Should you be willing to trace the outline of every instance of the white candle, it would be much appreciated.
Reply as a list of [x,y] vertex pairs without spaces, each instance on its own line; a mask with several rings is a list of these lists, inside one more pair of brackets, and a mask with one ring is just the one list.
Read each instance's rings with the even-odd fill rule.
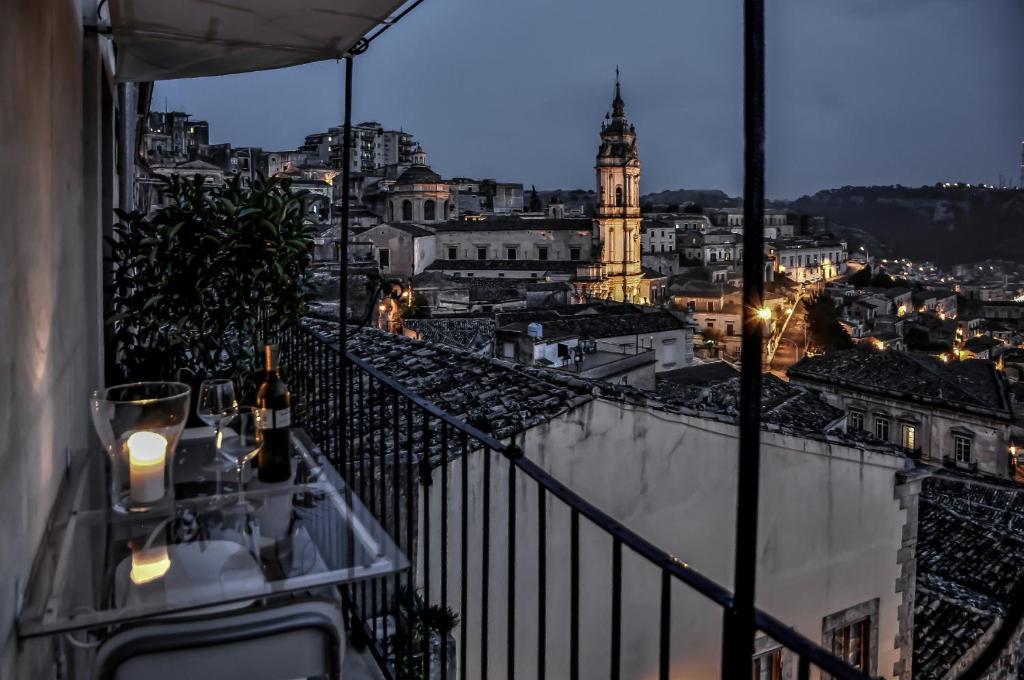
[[153,432],[139,431],[132,434],[127,440],[130,474],[130,500],[136,503],[153,503],[164,497],[164,479],[167,443],[166,437]]
[[166,547],[162,545],[138,550],[133,550],[130,574],[130,580],[135,584],[140,585],[161,578],[169,569],[171,564]]

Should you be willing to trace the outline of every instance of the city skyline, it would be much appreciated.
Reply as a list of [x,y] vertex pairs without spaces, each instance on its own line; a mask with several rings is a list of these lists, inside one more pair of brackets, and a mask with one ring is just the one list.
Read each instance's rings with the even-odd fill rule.
[[[513,6],[478,7],[463,0],[432,0],[423,4],[357,61],[353,120],[376,119],[386,126],[414,131],[442,175],[490,177],[546,188],[589,188],[593,183],[594,129],[611,102],[615,65],[621,66],[627,113],[636,124],[645,161],[644,193],[680,188],[718,188],[738,196],[742,186],[740,8],[711,2],[638,6],[629,21],[608,21],[611,3],[565,2],[551,8],[533,0]],[[789,198],[847,184],[929,184],[941,181],[997,182],[1000,173],[1017,181],[1020,142],[1024,137],[1024,89],[1013,87],[1015,54],[1024,52],[1013,30],[1024,21],[1024,6],[1004,0],[978,7],[943,1],[900,5],[789,2],[775,5],[768,14],[767,183],[771,198]],[[307,134],[341,123],[342,64],[326,62],[281,71],[158,83],[153,107],[185,110],[210,121],[213,140],[273,149],[296,147]]]

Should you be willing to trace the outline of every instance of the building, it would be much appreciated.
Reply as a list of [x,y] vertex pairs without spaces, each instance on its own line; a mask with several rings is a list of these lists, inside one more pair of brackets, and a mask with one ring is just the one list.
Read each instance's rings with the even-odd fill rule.
[[142,138],[142,146],[147,158],[173,160],[196,159],[200,154],[201,148],[209,145],[209,126],[206,121],[192,120],[190,114],[178,111],[169,112],[150,112],[145,121]]
[[675,226],[665,222],[644,219],[641,226],[641,263],[644,268],[665,275],[673,275],[679,272],[680,268]]
[[1007,385],[991,362],[975,360],[945,362],[928,354],[855,348],[805,358],[787,371],[792,383],[820,390],[828,402],[846,413],[846,432],[861,432],[877,440],[892,443],[928,462],[1005,477],[1010,473],[1009,458],[1012,412]]
[[443,222],[455,217],[457,213],[453,202],[448,184],[428,166],[426,154],[422,147],[417,147],[412,156],[412,165],[401,174],[384,196],[386,214],[385,221],[389,223],[404,222],[417,222],[428,223]]
[[365,228],[351,228],[352,238],[370,244],[377,264],[382,274],[399,277],[407,280],[424,271],[436,258],[436,241],[433,230],[425,225],[403,222],[384,223]]
[[653,367],[647,387],[652,389],[654,373],[690,365],[693,360],[693,325],[687,321],[665,311],[643,311],[641,307],[592,304],[570,306],[564,313],[541,310],[516,314],[516,320],[498,327],[495,346],[496,356],[527,365],[539,365],[558,368],[587,368],[594,364],[652,352],[650,359]]
[[551,219],[524,219],[517,217],[496,217],[481,220],[451,221],[436,226],[438,258],[449,261],[465,260],[477,262],[479,266],[491,261],[499,271],[503,261],[570,262],[574,263],[590,261],[594,255],[590,220],[573,218]]
[[640,236],[642,218],[640,210],[640,164],[637,151],[635,127],[627,121],[617,73],[615,94],[611,113],[607,115],[601,130],[601,140],[596,163],[598,194],[597,216],[594,221],[594,235],[598,257],[595,267],[585,268],[580,271],[578,290],[582,298],[614,299],[620,301],[639,301],[642,296],[641,282],[643,277],[641,269]]
[[787,239],[779,239],[766,246],[767,255],[774,260],[776,272],[783,273],[796,282],[813,282],[832,279],[847,273],[847,244],[845,240]]

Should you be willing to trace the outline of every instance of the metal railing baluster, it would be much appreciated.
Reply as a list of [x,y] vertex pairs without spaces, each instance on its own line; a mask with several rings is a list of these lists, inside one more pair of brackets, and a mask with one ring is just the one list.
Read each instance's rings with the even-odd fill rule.
[[671,615],[671,579],[668,571],[663,569],[661,579],[661,593],[659,635],[659,680],[668,680],[670,668],[670,637]]
[[507,618],[507,680],[514,680],[515,676],[515,610],[516,576],[515,572],[516,542],[516,487],[515,466],[510,463],[508,474],[508,508],[507,512],[508,526],[507,573],[507,602],[506,606]]
[[546,491],[543,485],[537,484],[538,494],[538,561],[537,565],[538,575],[538,594],[537,645],[538,649],[537,670],[537,680],[545,680],[546,672],[546,625],[547,621],[546,602],[546,588],[547,566],[546,560],[547,544],[546,519]]
[[570,531],[570,680],[579,680],[579,513],[574,507],[571,512]]
[[[441,431],[440,474],[441,479],[440,538],[440,553],[441,571],[440,590],[441,594],[440,601],[442,609],[447,611],[448,607],[448,490],[449,486],[448,473],[448,448],[449,444],[448,423],[441,422]],[[442,680],[448,680],[448,651],[447,636],[441,640],[440,657],[440,674]]]
[[460,613],[463,622],[460,630],[459,674],[460,680],[467,680],[467,655],[468,639],[466,622],[468,618],[468,503],[469,480],[468,461],[469,456],[468,435],[463,431],[461,439],[461,447],[460,466],[461,470],[460,529]]
[[609,676],[611,680],[619,680],[621,672],[621,642],[622,568],[622,541],[616,536],[613,541],[612,571],[611,634],[610,670]]
[[485,447],[483,453],[483,479],[482,483],[483,497],[483,503],[481,561],[481,652],[480,656],[481,672],[480,677],[485,680],[488,676],[488,661],[489,657],[488,636],[488,618],[490,539],[490,473],[491,447]]

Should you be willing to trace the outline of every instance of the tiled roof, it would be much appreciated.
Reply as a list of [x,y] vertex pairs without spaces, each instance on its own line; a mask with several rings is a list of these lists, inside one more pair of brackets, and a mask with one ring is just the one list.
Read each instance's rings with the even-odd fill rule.
[[[499,438],[505,438],[553,418],[597,397],[663,411],[730,422],[738,417],[739,391],[738,377],[715,385],[696,397],[667,394],[579,377],[554,370],[524,366],[506,361],[478,356],[464,350],[366,328],[349,327],[348,350],[448,413]],[[789,385],[769,374],[764,380],[763,421],[766,429],[787,432],[818,439],[861,445],[842,433],[824,430],[843,414],[827,404],[814,391]],[[326,337],[337,337],[338,323],[307,319],[306,323]],[[892,447],[867,444],[873,448],[892,451]]]
[[[589,388],[583,384],[576,388],[566,384],[553,384],[504,366],[492,359],[474,355],[466,351],[431,342],[413,339],[369,328],[351,327],[348,337],[348,350],[453,416],[499,438],[504,438],[548,420],[590,399]],[[336,324],[320,324],[319,331],[336,336]]]
[[985,351],[1002,344],[1001,342],[989,336],[981,335],[983,336],[975,336],[968,339],[964,342],[964,348],[975,353]]
[[494,217],[481,220],[453,220],[438,225],[438,232],[511,231],[534,230],[591,230],[593,223],[590,218],[534,219],[524,219],[517,217]]
[[[537,320],[542,325],[545,338],[556,337],[571,337],[576,336],[596,339],[683,329],[687,328],[686,324],[667,312],[654,312],[617,315],[587,315],[570,318]],[[520,320],[501,327],[498,330],[524,333],[531,320]]]
[[[739,375],[739,369],[724,361],[714,361],[664,372],[656,374],[659,384],[663,382],[682,388],[691,387],[703,387],[728,380]],[[669,389],[668,384],[665,389]]]
[[[791,385],[771,374],[765,374],[762,383],[762,420],[794,432],[811,433],[822,433],[844,415],[842,411],[829,405],[817,394],[809,390]],[[740,379],[737,371],[733,368],[731,376],[719,381],[708,375],[705,381],[691,384],[672,379],[672,373],[677,375],[686,369],[671,372],[668,378],[663,374],[659,374],[657,388],[659,395],[671,401],[680,401],[691,407],[722,413],[735,417],[739,414]]]
[[916,557],[917,579],[914,619],[913,677],[931,680],[941,678],[981,637],[997,618],[1004,615],[1010,592],[1017,578],[1024,574],[1024,496],[1019,488],[1008,482],[1003,486],[960,478],[951,473],[943,471],[922,480],[919,503]]
[[418,333],[421,339],[462,349],[477,354],[489,350],[494,338],[495,325],[493,317],[468,317],[470,318],[404,319],[403,326]]
[[983,410],[995,417],[1010,418],[1005,386],[990,362],[975,360],[944,362],[933,356],[911,352],[879,351],[860,347],[852,349],[834,351],[803,359],[788,370],[790,377],[807,379],[830,384],[842,384],[857,389],[890,395],[895,392],[901,399],[939,404],[952,409],[967,408]]

